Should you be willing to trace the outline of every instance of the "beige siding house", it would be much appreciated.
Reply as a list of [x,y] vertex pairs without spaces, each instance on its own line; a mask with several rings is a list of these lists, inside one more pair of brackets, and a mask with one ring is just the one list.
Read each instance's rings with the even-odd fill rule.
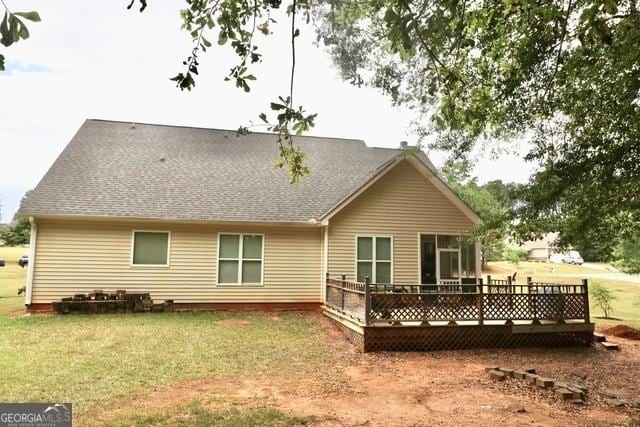
[[47,309],[53,301],[95,289],[149,291],[154,300],[173,299],[176,303],[196,308],[256,307],[309,308],[324,304],[326,275],[345,275],[349,280],[424,285],[460,283],[479,277],[479,245],[465,237],[480,219],[439,177],[424,153],[367,147],[363,141],[300,136],[296,141],[305,153],[311,174],[298,184],[289,184],[285,173],[272,167],[278,155],[274,135],[257,133],[236,137],[234,131],[88,120],[21,206],[20,214],[29,217],[33,225],[26,303],[31,309]]

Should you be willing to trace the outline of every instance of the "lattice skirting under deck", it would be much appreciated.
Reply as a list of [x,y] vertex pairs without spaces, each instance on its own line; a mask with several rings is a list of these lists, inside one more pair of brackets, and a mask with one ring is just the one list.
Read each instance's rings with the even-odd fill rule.
[[546,347],[582,346],[591,344],[593,337],[593,331],[538,332],[532,333],[514,333],[511,326],[505,325],[492,325],[490,326],[441,326],[419,327],[371,327],[364,330],[364,344],[363,351],[423,351],[480,348]]
[[360,350],[365,352],[388,351],[428,351],[485,348],[544,347],[557,347],[586,346],[591,344],[593,339],[593,329],[589,330],[590,325],[585,325],[585,330],[519,332],[509,325],[498,325],[430,326],[364,327],[362,334],[334,319],[349,339]]

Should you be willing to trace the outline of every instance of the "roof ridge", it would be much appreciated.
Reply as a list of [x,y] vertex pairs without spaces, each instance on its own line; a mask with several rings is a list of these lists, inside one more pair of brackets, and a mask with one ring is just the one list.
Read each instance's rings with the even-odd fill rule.
[[[94,118],[90,118],[85,121],[91,121],[111,123],[132,124],[152,126],[176,128],[196,129],[203,130],[222,131],[236,133],[238,130],[210,127],[179,125],[158,123],[154,123],[134,121],[115,120]],[[295,138],[313,138],[324,139],[339,140],[363,143],[367,146],[365,140],[353,138],[336,137],[312,135],[300,135]],[[251,134],[258,134],[276,136],[276,133],[259,131],[250,131]],[[378,148],[376,147],[366,147],[369,148]]]

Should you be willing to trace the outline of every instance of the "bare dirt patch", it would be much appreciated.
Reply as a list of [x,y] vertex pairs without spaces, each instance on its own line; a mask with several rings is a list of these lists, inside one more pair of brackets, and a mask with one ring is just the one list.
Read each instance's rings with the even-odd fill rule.
[[[338,354],[337,362],[321,366],[307,374],[249,375],[212,380],[206,379],[185,382],[157,388],[138,398],[125,400],[108,412],[109,417],[132,413],[151,413],[198,399],[211,409],[225,409],[231,406],[276,408],[298,416],[314,416],[318,425],[373,426],[473,425],[477,426],[514,425],[556,425],[561,426],[626,425],[631,417],[640,413],[640,343],[622,339],[622,351],[609,352],[597,346],[589,348],[479,350],[420,353],[391,353],[361,354],[354,349],[339,330],[325,319],[317,317],[325,326],[327,342]],[[494,382],[485,374],[484,367],[493,364],[513,368],[534,367],[543,375],[568,383],[579,382],[589,388],[587,404],[582,407],[562,402],[549,391],[536,388],[520,380],[510,379],[503,382]],[[614,389],[627,397],[627,404],[619,408],[610,406],[598,392],[603,389]]]
[[605,334],[628,339],[633,340],[640,340],[640,330],[630,327],[626,325],[618,325],[601,331]]

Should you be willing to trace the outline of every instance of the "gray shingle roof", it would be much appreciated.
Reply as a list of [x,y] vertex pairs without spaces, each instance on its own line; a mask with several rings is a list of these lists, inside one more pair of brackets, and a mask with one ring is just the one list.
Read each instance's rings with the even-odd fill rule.
[[285,171],[273,168],[279,155],[274,134],[258,133],[237,137],[234,131],[94,120],[87,120],[37,186],[21,204],[20,215],[71,215],[225,221],[305,222],[321,216],[365,183],[399,154],[400,150],[367,147],[363,141],[314,137],[298,137],[295,141],[307,155],[306,163],[311,173],[297,184],[290,185]]

